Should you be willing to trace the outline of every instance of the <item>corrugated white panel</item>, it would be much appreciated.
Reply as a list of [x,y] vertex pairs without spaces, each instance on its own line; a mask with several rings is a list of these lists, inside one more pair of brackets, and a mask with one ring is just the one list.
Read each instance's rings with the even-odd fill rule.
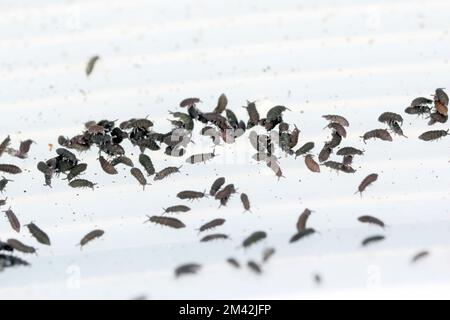
[[[428,128],[424,119],[407,116],[403,129],[409,138],[396,137],[393,143],[373,142],[364,145],[359,137],[363,132],[382,126],[376,120],[383,111],[401,112],[415,96],[432,94],[435,88],[449,86],[449,1],[320,1],[161,1],[20,1],[1,1],[0,34],[0,138],[10,134],[15,144],[28,137],[37,141],[28,160],[7,159],[26,169],[7,189],[9,204],[24,223],[34,221],[51,235],[52,248],[39,247],[39,255],[28,257],[33,267],[10,269],[0,273],[0,298],[129,298],[143,294],[151,298],[222,298],[447,297],[450,282],[448,241],[450,233],[448,140],[423,144],[416,137]],[[51,190],[42,186],[42,178],[35,169],[37,161],[53,156],[48,147],[61,134],[71,136],[81,131],[84,122],[91,119],[124,119],[149,116],[155,121],[157,130],[169,129],[167,110],[175,110],[180,100],[191,95],[203,98],[202,109],[212,109],[222,91],[227,94],[232,109],[243,118],[245,100],[256,100],[261,112],[278,103],[291,107],[285,118],[301,129],[301,143],[313,140],[319,147],[328,137],[321,114],[338,112],[350,120],[349,136],[342,144],[366,149],[366,156],[355,159],[356,175],[337,174],[326,169],[319,175],[306,171],[302,159],[281,158],[285,179],[277,180],[267,167],[249,161],[253,153],[245,137],[236,144],[216,148],[219,156],[206,165],[184,166],[181,174],[142,190],[125,169],[114,178],[100,172],[95,150],[79,156],[90,164],[86,177],[99,183],[97,190],[75,192],[59,179]],[[217,203],[211,199],[192,203],[193,212],[180,216],[188,228],[175,231],[144,223],[146,214],[160,214],[162,208],[179,202],[174,195],[184,189],[206,189],[217,176],[224,176],[249,195],[253,205],[252,213],[244,213],[237,196],[228,207],[217,209]],[[264,247],[275,246],[278,253],[264,268],[264,276],[256,276],[245,269],[237,272],[224,263],[232,255],[244,263],[250,259],[259,260]],[[195,227],[218,216],[228,219],[221,231],[233,237],[231,242],[200,243]],[[288,242],[298,217],[305,206],[315,210],[309,223],[321,233],[291,246]],[[175,280],[172,271],[179,264],[193,261],[205,265],[198,276]],[[235,249],[242,240],[255,230],[267,230],[268,239],[248,250]],[[107,231],[104,237],[80,251],[75,245],[86,232],[98,227]],[[384,231],[358,224],[356,217],[369,213],[382,219],[390,226]],[[362,198],[353,194],[362,178],[375,171],[381,176]],[[5,218],[0,219],[0,238],[17,237],[27,243],[34,243],[27,231],[13,235]],[[365,236],[385,233],[387,240],[364,250],[359,244]],[[83,74],[86,60],[95,53],[102,57],[90,79]],[[155,153],[152,157],[158,168],[184,162]],[[408,263],[413,254],[422,249],[430,250],[431,256],[414,267]],[[209,141],[197,139],[188,152],[212,151]],[[321,273],[324,282],[321,288],[314,287],[312,274]],[[128,150],[137,162],[137,150],[128,146]]]

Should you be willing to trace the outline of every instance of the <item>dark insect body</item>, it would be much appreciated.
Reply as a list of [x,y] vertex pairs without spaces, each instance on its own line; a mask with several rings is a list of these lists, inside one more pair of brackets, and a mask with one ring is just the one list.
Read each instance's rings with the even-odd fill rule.
[[88,180],[82,179],[76,179],[69,182],[69,186],[73,188],[89,188],[94,189],[94,186],[97,184]]
[[331,148],[326,145],[325,145],[320,152],[318,158],[320,162],[324,162],[328,160],[330,156],[333,151]]
[[400,115],[396,113],[390,112],[385,112],[379,116],[378,121],[384,123],[388,124],[392,122],[397,122],[403,124],[403,117]]
[[302,231],[298,232],[290,238],[289,242],[292,243],[296,242],[299,240],[309,236],[315,233],[316,232],[315,230],[311,228],[307,228]]
[[266,120],[267,122],[280,121],[281,121],[282,117],[282,113],[289,109],[284,106],[276,106],[272,108],[267,112]]
[[430,117],[430,121],[428,123],[429,125],[433,125],[436,123],[441,123],[443,124],[447,122],[448,120],[448,116],[445,116],[437,112],[433,112],[435,113],[431,113],[429,119]]
[[10,143],[11,140],[9,134],[2,142],[0,145],[0,158],[2,155],[8,147]]
[[204,237],[199,241],[202,242],[207,242],[215,240],[225,240],[229,239],[229,236],[225,234],[212,234]]
[[17,232],[18,233],[20,233],[21,225],[17,217],[10,207],[8,210],[4,211],[3,211],[8,219],[9,222],[13,230]]
[[92,73],[97,62],[100,58],[100,57],[96,55],[96,56],[91,57],[88,62],[86,66],[85,72],[87,76],[90,76],[91,72]]
[[306,208],[301,215],[300,215],[296,225],[298,233],[299,232],[303,232],[305,229],[306,231],[306,225],[309,218],[312,212],[310,209]]
[[379,219],[372,216],[368,216],[366,215],[358,218],[358,222],[359,221],[362,223],[373,224],[378,226],[382,228],[386,227],[385,226],[384,222]]
[[0,192],[3,192],[5,188],[9,181],[10,183],[12,180],[7,179],[4,177],[3,176],[1,180],[0,178]]
[[3,172],[11,174],[20,174],[22,171],[18,166],[10,164],[0,164],[0,171]]
[[105,232],[103,230],[97,229],[95,230],[94,230],[85,235],[80,241],[79,245],[81,248],[87,244],[95,239],[99,238],[103,236]]
[[430,252],[425,250],[423,251],[421,251],[414,255],[411,260],[411,263],[415,263],[429,256],[430,254]]
[[424,141],[432,141],[437,140],[441,138],[446,137],[448,134],[449,130],[437,130],[433,131],[428,131],[420,135],[419,138],[420,139]]
[[339,162],[333,161],[327,161],[323,163],[323,165],[331,169],[339,171],[346,173],[354,173],[357,171],[350,166]]
[[180,266],[175,269],[175,277],[177,278],[181,276],[195,274],[199,272],[202,266],[196,263],[188,263],[190,264],[185,264]]
[[9,245],[8,244],[1,241],[0,242],[0,251],[7,251],[11,252],[15,250]]
[[234,258],[228,258],[226,261],[232,266],[235,268],[238,268],[236,269],[240,268],[240,265],[238,261]]
[[309,152],[313,149],[315,145],[314,142],[308,142],[301,147],[295,152],[296,157],[303,155]]
[[189,207],[182,205],[175,205],[177,206],[172,206],[167,208],[163,208],[165,214],[166,213],[176,213],[183,212],[183,213],[187,212],[191,210]]
[[340,134],[335,131],[334,130],[332,134],[332,138],[328,143],[327,141],[326,146],[332,149],[337,147],[338,146],[339,146],[342,141],[342,138]]
[[417,98],[416,98],[411,102],[410,107],[419,107],[424,106],[433,102],[433,100],[423,97],[419,97]]
[[153,165],[152,161],[150,157],[142,153],[139,156],[139,162],[143,167],[147,173],[148,176],[155,174],[155,169]]
[[305,163],[308,169],[312,172],[316,173],[320,173],[320,167],[318,163],[313,159],[313,156],[308,154],[308,155],[305,156]]
[[362,196],[362,192],[364,192],[367,187],[376,181],[377,181],[379,175],[374,173],[369,175],[365,178],[363,180],[359,186],[357,192],[356,190],[355,194],[359,192]]
[[249,116],[249,123],[250,127],[252,127],[258,124],[260,120],[260,116],[256,108],[256,106],[255,102],[247,102],[247,107],[243,107],[246,108]]
[[1,272],[3,268],[13,267],[20,266],[29,266],[30,264],[26,261],[17,257],[10,255],[0,254],[0,272]]
[[226,186],[222,189],[223,190],[218,191],[215,196],[215,199],[220,201],[221,205],[225,206],[228,202],[232,194],[236,193],[236,188],[235,190],[234,184],[230,184]]
[[405,113],[413,115],[419,115],[430,114],[431,112],[431,108],[427,106],[410,106],[412,107],[408,107],[405,109]]
[[178,193],[177,196],[179,199],[186,200],[192,200],[204,198],[207,195],[203,192],[201,192],[188,190],[187,191],[183,191]]
[[244,240],[242,244],[242,247],[247,248],[266,238],[267,237],[267,233],[263,231],[257,231],[253,233]]
[[75,164],[79,161],[78,160],[74,154],[68,150],[64,148],[58,148],[57,150],[56,148],[56,153],[64,159],[65,159]]
[[241,201],[246,212],[247,211],[251,211],[250,208],[251,210],[250,202],[248,197],[247,194],[243,193],[242,193],[240,197],[241,199]]
[[226,108],[228,104],[228,100],[225,94],[222,93],[218,99],[217,105],[213,112],[216,113],[221,114]]
[[[78,164],[71,169],[67,176],[67,180],[71,180],[78,176],[85,171],[86,171],[87,167],[87,164],[85,163],[82,163]],[[47,173],[46,176],[48,175]]]
[[396,134],[403,137],[407,138],[406,134],[405,136],[402,129],[398,122],[392,121],[394,122],[389,122],[389,126],[392,131]]
[[252,271],[257,274],[261,274],[262,273],[262,269],[261,269],[260,265],[253,261],[248,261],[247,265],[251,271]]
[[392,137],[388,131],[384,129],[375,129],[365,133],[362,137],[364,141],[365,144],[366,142],[366,140],[373,139],[379,139],[385,141],[393,141]]
[[331,122],[327,127],[327,128],[332,129],[341,136],[341,137],[346,138],[347,134],[346,130],[343,126],[338,123]]
[[136,179],[143,188],[143,190],[145,190],[145,186],[148,185],[147,180],[143,174],[141,170],[135,167],[133,168],[131,168],[130,171],[131,175]]
[[0,200],[0,207],[5,205],[7,200],[7,198]]
[[323,115],[322,117],[331,122],[334,122],[340,124],[341,126],[348,127],[349,125],[349,123],[346,118],[343,117],[338,115]]
[[45,162],[41,161],[37,163],[37,169],[45,175],[50,175],[50,177],[53,173],[53,171]]
[[439,88],[435,90],[435,101],[437,101],[444,105],[444,106],[448,106],[449,102],[449,98],[448,96],[443,89],[444,88]]
[[31,224],[26,225],[29,231],[36,240],[41,244],[50,246],[51,244],[51,242],[49,236],[42,230],[36,225],[33,223],[29,223]]
[[111,165],[116,166],[120,164],[123,164],[130,167],[134,167],[133,161],[129,158],[125,156],[117,156],[119,157],[115,157],[112,161],[111,159]]
[[152,222],[153,223],[162,225],[176,229],[184,228],[185,226],[185,224],[178,219],[170,217],[158,216],[148,216],[149,219],[148,222]]
[[155,174],[154,181],[157,181],[162,180],[175,173],[179,173],[180,171],[178,170],[182,167],[168,167],[166,168],[165,168]]
[[374,243],[382,241],[385,239],[385,236],[379,235],[374,235],[376,236],[371,236],[367,238],[362,241],[362,246],[367,246]]
[[193,106],[202,101],[198,98],[186,98],[180,102],[180,107],[188,107]]
[[217,178],[213,183],[210,189],[209,195],[210,194],[211,196],[215,196],[215,195],[225,183],[225,178],[223,177],[219,177],[221,178]]
[[273,248],[266,248],[263,252],[263,259],[262,259],[264,263],[268,262],[271,257],[275,254],[276,250]]
[[224,219],[219,218],[211,221],[202,225],[198,230],[200,231],[198,232],[203,232],[208,230],[213,229],[224,224],[226,220]]
[[335,153],[339,156],[343,156],[352,155],[352,156],[357,155],[363,155],[364,153],[364,151],[351,147],[344,147],[340,149],[339,149],[337,153]]
[[353,156],[349,155],[345,156],[343,158],[342,164],[345,166],[351,166],[353,162]]
[[14,239],[8,239],[7,242],[7,244],[13,248],[15,250],[23,253],[32,254],[36,253],[36,249],[35,248],[24,244],[18,240]]
[[101,166],[104,172],[111,175],[115,175],[119,173],[118,172],[114,165],[112,164],[108,161],[102,156],[101,156],[98,158]]

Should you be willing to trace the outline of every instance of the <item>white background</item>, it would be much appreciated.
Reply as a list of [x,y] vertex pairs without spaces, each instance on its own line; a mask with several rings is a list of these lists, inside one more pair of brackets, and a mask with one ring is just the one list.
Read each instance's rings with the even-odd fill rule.
[[[40,249],[37,256],[23,256],[33,265],[0,272],[0,299],[87,298],[127,299],[143,295],[151,299],[310,298],[450,298],[449,138],[433,143],[420,142],[417,135],[429,129],[425,119],[405,115],[404,133],[410,138],[396,137],[392,143],[372,141],[365,146],[359,137],[366,131],[384,126],[376,121],[382,111],[402,112],[414,97],[431,95],[437,87],[449,86],[449,2],[444,0],[416,1],[268,1],[143,1],[105,1],[2,0],[0,4],[0,140],[10,133],[14,145],[29,137],[36,141],[26,161],[3,155],[0,162],[19,164],[26,172],[13,178],[3,195],[24,224],[32,220],[51,236],[52,247],[38,246],[26,229],[15,235],[4,216],[0,220],[0,239],[17,238]],[[183,165],[182,173],[147,187],[143,192],[126,168],[122,167],[118,176],[108,176],[99,169],[96,150],[78,156],[90,165],[84,177],[99,183],[96,190],[71,190],[64,181],[55,178],[52,189],[43,186],[43,178],[36,168],[36,162],[55,156],[48,147],[60,134],[71,136],[80,133],[86,120],[121,119],[150,116],[159,131],[169,130],[168,110],[175,111],[181,99],[196,95],[204,101],[200,108],[211,111],[221,93],[227,93],[229,105],[240,117],[245,117],[245,100],[255,100],[262,114],[277,103],[290,107],[285,119],[301,128],[300,143],[316,141],[316,154],[330,135],[321,114],[338,113],[350,119],[349,137],[342,144],[366,149],[365,157],[355,158],[355,175],[337,174],[323,167],[321,175],[308,172],[301,158],[281,158],[285,179],[278,180],[268,168],[250,160],[252,152],[246,136],[233,145],[217,147],[218,157],[204,166]],[[162,207],[182,203],[174,196],[183,189],[205,190],[220,175],[249,195],[253,205],[252,213],[244,213],[237,195],[226,208],[218,209],[216,200],[208,199],[189,204],[194,210],[179,217],[188,227],[178,231],[143,222],[146,215],[161,214]],[[229,233],[233,241],[200,243],[195,228],[218,216],[228,220],[217,232]],[[260,260],[262,249],[273,246],[278,250],[259,277],[245,268],[236,271],[224,262],[233,255],[244,265],[248,259]],[[305,207],[315,210],[308,223],[321,233],[289,246],[288,240],[295,231],[296,220]],[[204,266],[198,275],[175,280],[173,268],[185,262],[198,262]],[[255,230],[267,230],[269,238],[247,250],[236,249],[244,238]],[[75,246],[83,235],[95,228],[105,229],[105,236],[82,249]],[[384,230],[358,223],[357,216],[370,213],[384,220],[389,227]],[[375,171],[381,178],[360,197],[353,194],[362,179]],[[159,153],[150,153],[157,169],[184,163],[184,159],[171,159]],[[386,234],[386,241],[364,249],[360,245],[361,239],[374,234]],[[97,54],[101,57],[90,79],[83,73],[88,58]],[[189,154],[213,149],[209,141],[196,139],[196,145],[190,145]],[[408,263],[413,255],[426,248],[432,255],[414,266]],[[315,273],[322,275],[323,285],[317,288],[312,280]],[[137,150],[128,145],[127,150],[137,164]],[[448,125],[435,125],[436,129],[448,129]]]

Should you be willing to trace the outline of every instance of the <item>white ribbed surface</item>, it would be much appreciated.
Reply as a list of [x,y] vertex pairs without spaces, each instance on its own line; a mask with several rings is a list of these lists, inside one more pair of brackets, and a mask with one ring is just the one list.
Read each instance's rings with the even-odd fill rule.
[[[129,298],[143,294],[151,298],[208,298],[449,297],[450,275],[449,148],[448,138],[435,143],[420,143],[416,136],[427,130],[426,120],[405,115],[404,131],[410,138],[395,137],[394,143],[370,142],[365,146],[359,137],[365,131],[379,127],[378,115],[387,110],[401,113],[415,96],[432,94],[435,88],[449,86],[449,1],[270,1],[93,1],[1,1],[0,6],[0,140],[10,133],[14,144],[29,137],[35,140],[29,159],[22,161],[3,155],[0,162],[12,162],[32,171],[13,178],[3,195],[24,224],[32,220],[51,235],[53,247],[39,247],[39,256],[28,257],[33,267],[9,269],[0,274],[0,298]],[[203,99],[202,109],[212,109],[222,91],[227,94],[232,109],[241,117],[245,116],[244,101],[256,99],[261,112],[278,103],[292,108],[285,119],[298,125],[302,132],[300,144],[314,139],[317,153],[328,136],[321,114],[340,113],[350,120],[349,136],[342,144],[366,149],[366,157],[355,159],[356,175],[337,174],[326,169],[319,175],[308,172],[301,159],[281,159],[285,179],[277,180],[268,168],[251,162],[248,140],[242,137],[235,145],[217,148],[218,157],[206,165],[182,167],[182,174],[149,186],[144,193],[125,168],[122,175],[113,178],[99,171],[95,150],[79,157],[90,164],[86,177],[99,183],[100,189],[76,192],[57,179],[52,190],[42,186],[42,176],[34,169],[38,160],[52,158],[47,146],[61,134],[71,136],[81,131],[84,122],[91,119],[125,119],[150,115],[158,130],[168,130],[167,110],[175,110],[180,100],[193,95]],[[192,212],[179,216],[189,227],[178,231],[143,223],[146,214],[160,214],[160,208],[179,203],[174,195],[184,189],[206,189],[219,174],[251,196],[253,214],[243,212],[237,196],[227,208],[217,209],[217,203],[210,199],[191,204]],[[263,248],[274,245],[278,251],[260,278],[246,270],[234,271],[223,260],[233,255],[243,262],[260,257]],[[218,232],[229,233],[234,241],[200,244],[194,228],[218,216],[228,220]],[[321,233],[291,246],[286,243],[295,230],[295,221],[306,206],[316,211],[309,223]],[[205,265],[199,275],[175,281],[172,270],[179,264],[194,261]],[[235,249],[242,239],[255,230],[267,230],[269,239],[245,251]],[[107,231],[104,237],[80,251],[75,245],[86,232],[98,227]],[[13,234],[5,218],[0,218],[0,240],[16,237],[30,244],[36,243],[25,229],[20,235]],[[374,214],[390,226],[384,231],[357,223],[356,218],[363,214]],[[363,177],[377,171],[381,177],[361,198],[353,194]],[[365,236],[384,232],[387,240],[364,250],[358,245]],[[102,57],[90,79],[84,76],[85,61],[95,53]],[[408,261],[420,249],[429,249],[433,255],[414,267]],[[158,168],[184,162],[153,153],[152,158]],[[190,152],[212,150],[206,140],[190,146]],[[319,289],[312,284],[312,273],[321,273],[325,284]],[[71,285],[79,279],[79,287]]]

